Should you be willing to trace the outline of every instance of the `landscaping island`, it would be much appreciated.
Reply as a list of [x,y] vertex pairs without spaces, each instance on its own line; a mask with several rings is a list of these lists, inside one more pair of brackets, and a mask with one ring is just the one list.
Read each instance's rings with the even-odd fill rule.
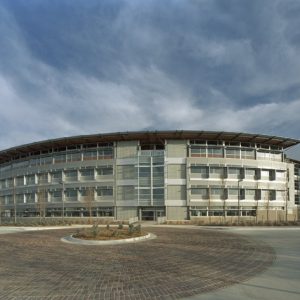
[[96,224],[89,228],[78,229],[76,234],[61,238],[61,241],[68,243],[74,244],[87,245],[112,245],[130,243],[135,242],[139,242],[151,239],[155,239],[156,235],[142,231],[140,223],[136,225],[130,224],[125,227],[121,224],[118,225],[118,227],[110,227],[110,225],[106,225],[106,227],[100,227]]
[[72,236],[77,239],[90,240],[116,240],[133,238],[145,236],[147,233],[142,231],[140,223],[136,225],[130,224],[126,228],[123,224],[119,224],[116,228],[106,224],[106,227],[99,227],[98,224],[94,224],[91,228],[86,228],[80,229]]

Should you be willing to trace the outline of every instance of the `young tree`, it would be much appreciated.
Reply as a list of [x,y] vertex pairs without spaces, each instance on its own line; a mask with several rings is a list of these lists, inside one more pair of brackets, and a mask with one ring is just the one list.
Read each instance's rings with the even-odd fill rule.
[[0,226],[2,223],[2,210],[3,196],[0,196]]
[[84,195],[83,199],[85,206],[88,210],[89,214],[89,218],[93,217],[92,216],[92,209],[94,206],[94,188],[90,187],[86,189],[85,197]]
[[226,172],[224,168],[223,170],[223,174],[221,176],[221,184],[223,191],[223,220],[225,224],[226,220],[226,202],[227,194],[224,192],[226,192],[225,185],[225,176],[226,176],[225,172]]
[[211,224],[211,189],[209,185],[208,190],[208,212],[209,220],[209,224]]
[[270,195],[271,191],[269,189],[269,185],[265,191],[265,195],[264,198],[265,202],[264,204],[267,211],[267,224],[269,221],[269,209],[270,199]]
[[259,203],[259,196],[260,194],[258,188],[258,184],[257,182],[255,191],[256,203],[256,207],[255,220],[256,225],[258,223],[258,219]]
[[36,209],[39,215],[40,220],[40,222],[43,217],[44,219],[46,215],[47,199],[47,192],[45,188],[40,188],[37,193],[37,196]]

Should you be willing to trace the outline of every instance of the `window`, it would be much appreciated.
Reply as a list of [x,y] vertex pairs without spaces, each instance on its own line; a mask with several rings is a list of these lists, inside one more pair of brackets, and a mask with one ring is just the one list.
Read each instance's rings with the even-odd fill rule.
[[54,163],[62,163],[66,161],[66,157],[65,154],[61,154],[63,155],[55,155],[54,158]]
[[94,176],[94,169],[81,169],[80,172],[82,177],[89,177],[93,178]]
[[26,201],[26,203],[34,203],[35,201],[35,193],[28,193],[25,195]]
[[65,174],[66,179],[77,179],[77,170],[66,170],[64,174]]
[[135,191],[134,186],[119,186],[117,189],[117,196],[118,200],[124,201],[129,200],[134,200],[135,198]]
[[191,173],[196,173],[204,175],[208,175],[208,167],[205,166],[193,165],[191,167]]
[[23,204],[24,202],[24,194],[16,194],[16,202],[19,204]]
[[100,176],[112,175],[113,173],[113,166],[104,166],[102,167],[98,167],[97,170],[97,175]]
[[269,181],[270,175],[270,170],[268,170],[262,169],[261,172],[261,179],[268,179]]
[[21,168],[29,166],[28,165],[28,161],[21,161],[13,163],[13,168]]
[[39,185],[41,183],[47,183],[48,181],[48,174],[46,173],[42,173],[44,174],[39,174],[38,177],[38,181]]
[[206,148],[204,147],[191,146],[191,157],[206,157]]
[[98,149],[98,159],[112,159],[113,157],[113,148],[102,148]]
[[62,172],[60,171],[56,172],[51,173],[51,179],[53,182],[57,182],[62,180]]
[[241,151],[241,155],[242,159],[255,159],[255,151],[252,149],[242,149]]
[[245,171],[245,178],[250,179],[256,179],[256,169],[252,168],[246,168]]
[[240,157],[240,149],[228,148],[226,150],[226,158],[235,158],[239,159]]
[[27,175],[26,178],[26,183],[27,185],[31,185],[35,184],[35,175]]
[[139,167],[139,177],[150,177],[151,175],[151,168],[149,167]]
[[71,153],[67,153],[66,158],[67,156],[67,160],[68,162],[73,161],[81,161],[81,152],[73,152]]
[[93,189],[89,188],[84,188],[80,190],[80,195],[83,197],[87,197],[91,195],[93,195],[94,191]]
[[83,154],[83,160],[97,160],[97,152],[96,150],[92,151],[93,150],[89,151],[84,151]]
[[23,186],[24,184],[24,177],[22,176],[18,177],[16,177],[16,186]]
[[72,198],[77,198],[77,190],[75,189],[66,189],[65,192],[65,197]]
[[199,187],[193,187],[192,185],[191,191],[191,195],[199,195],[203,197],[201,198],[207,198],[208,196],[208,190],[207,188]]
[[153,189],[153,200],[163,200],[164,198],[164,188],[157,188]]
[[255,200],[256,196],[256,190],[254,189],[245,189],[245,199],[250,200]]
[[210,157],[223,157],[223,149],[221,148],[209,148],[211,147],[207,148],[207,156]]
[[98,198],[99,197],[108,196],[113,196],[113,188],[112,186],[109,186],[105,187],[99,187],[96,189],[97,193]]
[[153,172],[152,177],[153,175],[153,186],[164,186],[164,167],[162,166],[160,167],[153,167],[152,172]]
[[50,193],[51,197],[53,200],[57,200],[62,198],[62,190],[57,190],[59,191],[53,191]]
[[47,165],[52,164],[52,156],[44,156],[46,157],[41,157],[40,160],[40,164],[43,165]]
[[229,188],[228,191],[228,197],[229,197],[233,198],[231,197],[236,198],[238,197],[238,191],[240,191],[236,188]]
[[33,158],[31,159],[30,160],[29,165],[31,166],[35,166],[39,165],[40,161],[40,159],[38,158]]
[[210,174],[210,175],[220,177],[224,175],[224,168],[222,167],[217,167],[211,166],[209,170]]
[[152,162],[153,166],[159,165],[163,166],[164,164],[164,156],[155,156],[152,158]]
[[198,210],[194,209],[192,210],[191,211],[191,216],[207,216],[207,211],[206,209]]
[[139,199],[142,200],[151,200],[151,190],[149,189],[139,189]]
[[5,180],[1,180],[0,183],[0,188],[5,188],[6,187]]
[[210,190],[210,194],[212,198],[223,198],[224,196],[224,189],[222,188],[211,188]]
[[241,169],[238,167],[228,167],[227,171],[228,177],[229,178],[239,178],[241,173]]

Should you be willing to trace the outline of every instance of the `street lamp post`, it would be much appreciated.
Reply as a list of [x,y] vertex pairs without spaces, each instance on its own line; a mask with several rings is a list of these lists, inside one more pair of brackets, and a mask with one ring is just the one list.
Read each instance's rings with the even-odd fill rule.
[[242,179],[238,179],[238,226],[240,222],[240,182],[242,182]]

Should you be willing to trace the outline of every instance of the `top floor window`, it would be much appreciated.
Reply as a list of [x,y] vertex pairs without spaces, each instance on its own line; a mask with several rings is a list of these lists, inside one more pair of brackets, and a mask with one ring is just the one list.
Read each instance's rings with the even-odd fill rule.
[[204,147],[195,146],[191,146],[191,157],[206,157],[206,148]]
[[240,157],[240,149],[238,148],[227,148],[226,151],[226,158],[235,158],[239,159]]
[[210,157],[221,157],[219,158],[223,157],[223,150],[222,148],[212,147],[208,147],[207,150],[207,156]]

